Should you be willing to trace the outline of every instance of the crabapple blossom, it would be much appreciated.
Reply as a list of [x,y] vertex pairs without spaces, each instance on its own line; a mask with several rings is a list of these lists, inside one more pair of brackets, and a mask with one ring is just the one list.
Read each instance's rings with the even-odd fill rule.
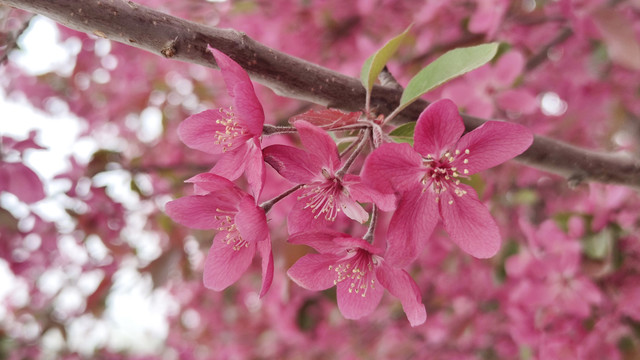
[[208,47],[219,65],[228,90],[229,96],[233,98],[233,106],[228,109],[207,110],[191,116],[186,119],[179,125],[178,132],[181,140],[189,147],[213,154],[224,154],[211,171],[234,181],[245,172],[253,194],[256,199],[260,196],[265,178],[265,167],[262,157],[260,140],[265,119],[263,109],[257,97],[249,76],[239,65],[226,55],[216,49]]
[[362,173],[364,181],[381,192],[397,192],[400,198],[397,209],[390,223],[388,232],[389,250],[387,258],[392,264],[405,265],[416,257],[423,241],[428,239],[440,218],[452,239],[465,252],[480,258],[492,257],[500,247],[500,236],[498,228],[486,207],[480,202],[474,189],[460,181],[475,173],[499,164],[521,153],[528,148],[533,139],[532,133],[520,125],[493,121],[485,124],[463,136],[464,126],[455,104],[446,98],[433,103],[424,110],[416,123],[413,149],[407,144],[387,143],[375,150],[366,160]]
[[338,308],[347,319],[358,319],[368,315],[376,308],[381,299],[385,289],[401,300],[403,308],[412,326],[421,325],[426,319],[426,311],[418,287],[405,270],[391,266],[385,261],[383,249],[370,244],[366,241],[346,234],[329,231],[301,233],[291,236],[289,242],[295,244],[305,244],[317,250],[320,254],[308,254],[299,259],[288,271],[288,275],[299,285],[310,290],[324,290],[336,285]]
[[310,229],[329,225],[334,222],[341,212],[353,220],[363,223],[368,220],[369,215],[357,201],[373,202],[385,210],[392,210],[394,206],[394,198],[388,194],[381,194],[361,183],[359,176],[347,174],[343,177],[337,175],[342,165],[335,142],[331,138],[324,130],[303,120],[294,122],[302,143],[307,150],[303,150],[285,145],[272,145],[265,148],[263,152],[265,160],[284,177],[290,181],[304,185],[297,193],[298,201],[288,216],[288,229],[291,234]]
[[214,229],[218,231],[205,261],[204,283],[207,287],[217,291],[223,290],[235,282],[247,270],[257,250],[261,254],[263,283],[260,295],[264,295],[269,289],[273,275],[273,258],[271,250],[271,243],[264,210],[255,204],[254,198],[237,187],[227,179],[210,173],[202,173],[186,181],[193,183],[196,190],[196,195],[186,196],[167,203],[165,209],[168,215],[178,223],[196,229]]

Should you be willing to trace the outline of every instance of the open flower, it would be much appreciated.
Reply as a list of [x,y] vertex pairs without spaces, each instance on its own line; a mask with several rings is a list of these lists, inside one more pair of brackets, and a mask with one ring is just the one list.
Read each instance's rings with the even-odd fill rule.
[[216,164],[212,172],[231,180],[237,179],[245,172],[255,198],[259,198],[265,179],[265,167],[262,156],[260,139],[265,119],[262,106],[257,98],[252,84],[248,75],[237,63],[221,52],[209,47],[221,70],[229,94],[233,99],[233,106],[227,109],[207,110],[191,116],[184,120],[178,128],[179,137],[189,147],[213,154],[225,154]]
[[372,313],[380,302],[385,288],[400,300],[404,310],[412,326],[420,325],[426,321],[426,311],[417,285],[406,271],[389,265],[384,259],[382,250],[359,238],[353,238],[346,234],[324,230],[326,231],[300,233],[289,238],[289,242],[296,244],[304,244],[313,247],[320,254],[308,254],[300,258],[286,273],[300,286],[310,290],[319,291],[336,286],[337,302],[341,312],[347,319],[358,319]]
[[479,200],[474,188],[462,183],[460,179],[499,164],[525,151],[532,144],[533,136],[529,130],[520,125],[496,121],[490,121],[461,137],[464,131],[464,124],[454,103],[446,98],[433,103],[424,110],[417,122],[414,135],[414,149],[407,144],[384,144],[368,157],[363,168],[362,178],[373,187],[383,192],[397,192],[400,196],[398,207],[391,220],[388,232],[389,251],[386,258],[394,264],[405,265],[417,256],[421,240],[428,239],[440,218],[452,240],[466,252],[478,258],[492,257],[498,250],[501,242],[498,228],[488,210]]
[[342,179],[336,175],[342,164],[340,160],[336,144],[324,130],[305,121],[301,120],[295,122],[301,141],[307,151],[284,145],[273,145],[266,147],[263,151],[265,161],[288,180],[304,186],[296,193],[299,200],[290,213],[288,219],[288,226],[290,234],[326,226],[335,221],[341,211],[348,217],[361,223],[367,222],[369,215],[356,200],[366,202],[374,202],[385,211],[393,209],[395,200],[393,196],[381,194],[362,184],[359,176],[347,174]]
[[195,229],[214,229],[218,231],[205,261],[204,276],[204,285],[213,290],[220,291],[237,281],[250,265],[257,250],[262,258],[262,272],[263,282],[260,296],[264,295],[269,288],[273,277],[273,259],[269,231],[264,210],[255,204],[255,199],[224,178],[210,173],[202,173],[186,181],[195,184],[196,195],[183,197],[166,204],[165,212],[176,222]]

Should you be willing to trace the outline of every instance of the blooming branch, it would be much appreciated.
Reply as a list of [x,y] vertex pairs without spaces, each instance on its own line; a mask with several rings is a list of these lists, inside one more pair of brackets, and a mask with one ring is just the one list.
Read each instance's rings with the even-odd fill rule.
[[[269,87],[279,94],[349,111],[356,111],[364,108],[365,90],[358,80],[266,47],[239,31],[207,27],[153,10],[130,1],[100,2],[83,2],[80,6],[76,0],[0,0],[0,4],[4,4],[46,16],[70,28],[93,34],[139,48],[167,57],[166,46],[170,42],[173,48],[168,57],[215,68],[215,64],[207,49],[208,43],[237,61],[257,81]],[[619,184],[640,188],[640,161],[602,152],[588,150],[542,136],[536,136],[533,145],[516,159],[528,165],[564,176],[573,184],[590,181]],[[401,93],[396,89],[374,86],[370,103],[382,114],[389,114],[397,106]],[[399,115],[397,119],[403,122],[415,120],[428,104],[426,101],[416,101]],[[466,131],[470,131],[483,124],[487,120],[463,115]]]

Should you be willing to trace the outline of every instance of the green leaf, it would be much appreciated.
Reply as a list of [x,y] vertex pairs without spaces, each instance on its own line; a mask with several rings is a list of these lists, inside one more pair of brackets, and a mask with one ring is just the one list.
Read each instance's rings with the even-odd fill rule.
[[389,135],[395,142],[402,143],[408,143],[413,146],[414,140],[414,134],[416,122],[409,122],[402,125],[393,130]]
[[612,250],[611,249],[613,248],[614,236],[613,230],[606,228],[601,231],[585,238],[582,241],[583,251],[589,258],[597,260],[602,260],[606,258]]
[[430,90],[454,78],[464,74],[485,64],[491,60],[496,54],[499,44],[495,43],[484,44],[471,47],[459,48],[449,51],[428,65],[412,78],[403,93],[400,102],[400,107],[393,112],[401,110]]
[[362,68],[360,77],[363,85],[369,94],[379,74],[393,54],[395,53],[403,41],[411,27],[411,24],[405,31],[387,42],[384,46],[366,60]]

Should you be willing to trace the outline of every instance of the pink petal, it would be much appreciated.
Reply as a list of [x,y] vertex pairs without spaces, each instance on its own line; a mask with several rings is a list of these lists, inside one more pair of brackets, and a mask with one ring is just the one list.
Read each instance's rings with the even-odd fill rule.
[[340,165],[339,155],[336,144],[329,134],[324,130],[305,121],[296,121],[295,126],[297,129],[302,143],[310,157],[316,157],[322,166],[330,167],[327,169],[332,173],[338,169]]
[[206,110],[197,114],[191,116],[181,122],[178,128],[178,135],[181,141],[191,148],[213,154],[219,154],[233,150],[245,143],[250,137],[250,135],[242,135],[235,138],[227,149],[225,149],[226,143],[215,143],[219,141],[219,133],[226,133],[226,127],[216,121],[225,119],[225,114],[218,110]]
[[[354,289],[358,286],[358,280],[352,283],[349,278],[342,281],[337,284],[337,299],[338,307],[343,316],[348,319],[359,319],[372,313],[378,305],[384,292],[384,288],[376,282],[372,284],[370,280],[375,280],[375,274],[370,272],[362,279],[362,283],[369,285],[364,293],[361,288],[357,294]],[[353,287],[350,285],[357,284]]]
[[510,87],[523,70],[525,65],[525,60],[523,55],[517,51],[510,51],[500,57],[493,69],[494,73],[494,83],[500,88],[505,88]]
[[349,235],[326,229],[318,231],[304,232],[292,235],[289,237],[288,242],[294,244],[302,244],[310,246],[322,254],[343,254],[340,256],[343,256],[346,250],[345,246],[334,240],[345,238],[350,238]]
[[210,289],[217,291],[223,290],[238,280],[243,273],[247,270],[251,263],[256,249],[255,244],[249,243],[248,247],[241,246],[238,250],[234,250],[234,244],[227,244],[225,240],[226,232],[220,232],[214,238],[213,243],[205,260],[203,277],[205,286]]
[[314,158],[309,156],[307,152],[297,148],[284,145],[272,145],[263,149],[264,160],[272,166],[277,172],[288,180],[298,184],[305,184],[313,182],[322,170],[322,164]]
[[414,139],[414,149],[425,157],[429,155],[438,160],[444,152],[452,148],[464,132],[464,124],[455,103],[448,99],[441,99],[431,104],[420,114],[415,128]]
[[478,117],[484,118],[488,118],[492,117],[495,109],[494,103],[492,97],[485,93],[473,95],[472,101],[469,101],[467,106],[464,107],[464,111],[468,114]]
[[[38,144],[35,138],[38,136],[38,131],[35,130],[31,130],[28,135],[27,139],[16,142],[13,144],[6,144],[7,148],[15,150],[21,153],[28,149],[32,149],[43,150],[48,148],[42,146]],[[4,139],[9,139],[8,137]]]
[[356,201],[349,196],[341,192],[339,198],[335,200],[339,203],[337,204],[341,210],[345,215],[351,219],[363,224],[369,219],[369,213]]
[[264,122],[264,111],[257,97],[252,83],[248,75],[242,67],[223,53],[209,46],[208,49],[212,52],[221,71],[230,96],[234,98],[234,106],[233,110],[237,115],[239,122],[248,128],[250,135],[257,136],[261,135]]
[[[524,152],[533,143],[533,136],[530,130],[523,126],[518,124],[496,121],[488,121],[481,126],[463,136],[456,146],[456,150],[460,152],[460,155],[456,157],[452,165],[458,168],[458,172],[463,173],[465,168],[468,172],[464,174],[472,174],[493,167],[506,161]],[[468,163],[463,163],[466,158]]]
[[506,90],[496,96],[496,101],[499,107],[505,110],[527,114],[535,112],[538,107],[538,102],[536,98],[529,90],[523,89]]
[[420,154],[413,150],[409,144],[385,143],[369,155],[365,161],[361,174],[362,179],[367,185],[380,192],[388,194],[397,191],[402,192],[410,189],[420,182],[425,172],[422,166],[422,158]]
[[262,259],[261,263],[262,271],[262,285],[260,293],[260,297],[263,297],[270,288],[273,280],[274,266],[272,249],[271,248],[271,241],[270,237],[266,237],[265,241],[259,241],[256,245]]
[[455,81],[450,84],[445,85],[442,95],[443,98],[447,98],[452,100],[455,104],[461,108],[466,108],[475,101],[476,97],[476,89],[477,84],[475,83],[471,85],[464,78],[460,80]]
[[201,173],[185,181],[188,183],[193,183],[200,195],[204,195],[208,193],[215,193],[222,199],[227,199],[226,201],[234,204],[240,201],[241,198],[245,196],[245,193],[229,180],[223,177],[210,173]]
[[404,311],[412,327],[423,324],[426,320],[427,315],[426,310],[421,298],[420,290],[415,282],[406,271],[388,266],[384,261],[375,273],[381,285],[386,288],[389,292],[401,301]]
[[289,277],[300,286],[309,290],[318,291],[324,290],[333,287],[337,278],[336,272],[332,269],[341,257],[336,255],[316,254],[307,254],[298,260],[287,272]]
[[233,211],[236,204],[230,204],[219,197],[217,193],[204,195],[187,196],[168,202],[165,206],[165,212],[175,221],[185,226],[196,229],[218,229],[222,222],[214,217],[221,215],[216,209],[221,209],[227,211]]
[[[294,234],[299,232],[303,232],[316,230],[329,227],[333,224],[333,221],[327,220],[324,213],[316,217],[318,212],[313,213],[311,208],[305,208],[306,204],[306,198],[302,199],[298,200],[290,212],[287,218],[287,226],[289,234]],[[295,192],[294,195],[299,197],[303,194],[304,188],[303,189]]]
[[361,238],[355,238],[345,234],[342,234],[342,236],[333,238],[333,242],[344,251],[351,249],[361,249],[371,254],[382,256],[383,250],[376,246],[368,243],[368,242]]
[[440,194],[440,212],[445,227],[451,238],[462,250],[475,257],[480,258],[489,258],[496,254],[500,247],[501,239],[498,228],[493,218],[486,207],[478,200],[475,190],[471,187],[461,183],[458,187],[467,193],[462,196],[458,196],[451,191],[445,191]]
[[8,176],[4,176],[9,179],[7,183],[4,187],[4,190],[13,194],[25,203],[34,203],[45,198],[45,195],[42,183],[38,175],[28,167],[21,163],[4,163],[0,165]]
[[264,210],[260,207],[255,205],[254,199],[250,196],[245,196],[240,202],[238,208],[238,213],[236,214],[234,222],[241,236],[245,241],[252,242],[262,241],[269,237],[269,231]]
[[242,176],[246,168],[250,152],[252,151],[250,143],[243,143],[243,145],[232,151],[228,152],[218,160],[218,161],[211,171],[216,174],[231,180],[235,180]]
[[436,198],[431,190],[423,191],[422,186],[418,186],[406,193],[400,198],[397,209],[390,222],[387,237],[388,246],[385,258],[392,266],[403,267],[411,263],[418,256],[424,241],[429,239],[438,221],[438,214]]
[[468,24],[469,30],[474,33],[486,33],[488,39],[493,38],[500,25],[502,24],[502,20],[507,9],[509,2],[503,1],[499,2],[487,1],[481,3],[472,16]]
[[249,142],[249,147],[246,160],[245,174],[251,190],[251,192],[256,201],[260,198],[261,193],[263,189],[266,177],[266,171],[259,140],[255,138]]
[[361,182],[360,177],[355,175],[346,174],[343,179],[343,185],[348,191],[352,198],[360,202],[371,203],[375,203],[382,211],[393,211],[396,207],[395,203],[397,198],[392,194],[384,194],[377,191],[365,184]]

